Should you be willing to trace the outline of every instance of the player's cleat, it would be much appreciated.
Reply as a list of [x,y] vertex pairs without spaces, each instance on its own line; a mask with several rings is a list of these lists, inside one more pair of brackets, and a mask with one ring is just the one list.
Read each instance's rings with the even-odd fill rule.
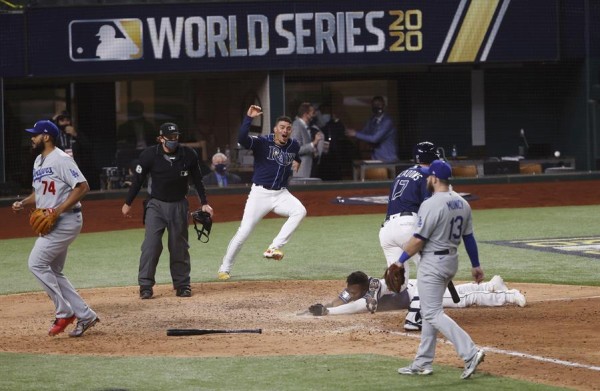
[[402,375],[431,375],[433,372],[433,370],[429,368],[423,369],[414,369],[410,366],[407,367],[399,368],[398,373]]
[[229,272],[223,271],[219,271],[218,274],[218,280],[225,281],[230,279],[231,277]]
[[181,297],[190,297],[192,296],[192,292],[190,287],[188,286],[183,286],[176,289],[176,296]]
[[273,259],[277,261],[280,261],[284,256],[283,252],[281,250],[274,248],[270,247],[263,253],[263,257],[270,259]]
[[49,330],[48,335],[50,336],[54,336],[58,334],[63,332],[67,326],[75,321],[76,317],[75,315],[70,316],[72,317],[64,318],[56,318],[52,326]]
[[153,289],[150,287],[140,287],[140,298],[143,299],[151,299],[153,296]]
[[466,379],[470,377],[475,371],[477,367],[480,363],[484,361],[485,353],[484,349],[479,349],[476,353],[474,357],[470,360],[466,362],[464,371],[463,372],[461,376],[461,379]]
[[498,292],[507,291],[508,287],[505,285],[504,281],[501,276],[495,274],[489,282],[489,286],[490,292]]
[[405,330],[408,331],[420,331],[421,329],[421,325],[419,324],[414,323],[408,320],[405,320],[404,327]]
[[70,338],[71,337],[81,337],[89,328],[93,327],[96,323],[100,322],[100,319],[96,316],[94,319],[86,321],[84,320],[79,320],[74,330],[69,333]]
[[524,295],[518,290],[514,289],[510,290],[509,289],[506,293],[507,300],[509,303],[516,304],[520,307],[525,307],[526,305],[526,299]]

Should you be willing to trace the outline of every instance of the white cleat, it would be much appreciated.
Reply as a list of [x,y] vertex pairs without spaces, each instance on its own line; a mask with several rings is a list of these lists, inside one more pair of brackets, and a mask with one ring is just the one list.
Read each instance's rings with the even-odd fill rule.
[[492,278],[489,282],[489,286],[490,292],[497,292],[508,291],[508,288],[504,282],[503,278],[498,275],[496,275],[492,277]]
[[506,292],[508,301],[509,303],[516,304],[520,307],[525,307],[526,305],[526,299],[524,295],[518,290],[517,289],[513,289]]

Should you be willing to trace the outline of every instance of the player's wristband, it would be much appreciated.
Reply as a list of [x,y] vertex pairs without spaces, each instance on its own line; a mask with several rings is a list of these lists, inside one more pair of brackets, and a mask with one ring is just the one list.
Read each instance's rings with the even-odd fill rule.
[[404,251],[401,255],[398,261],[397,262],[401,263],[399,264],[403,264],[411,257]]

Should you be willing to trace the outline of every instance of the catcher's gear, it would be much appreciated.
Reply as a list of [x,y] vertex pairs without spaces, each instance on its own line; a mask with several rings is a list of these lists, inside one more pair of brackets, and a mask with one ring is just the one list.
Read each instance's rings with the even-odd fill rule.
[[50,208],[38,208],[31,211],[30,215],[29,222],[34,232],[39,235],[47,235],[53,228],[58,216],[54,209]]
[[[212,225],[212,219],[210,214],[199,209],[191,213],[194,224],[194,228],[196,231],[198,236],[198,240],[206,244],[209,240],[209,236],[211,231]],[[204,236],[207,240],[202,240]],[[198,224],[200,225],[200,229],[198,228]]]
[[415,145],[413,152],[414,157],[416,163],[429,164],[435,160],[439,159],[439,155],[435,146],[433,143],[425,141],[426,142],[421,142]]
[[328,310],[327,309],[323,304],[319,303],[317,304],[312,305],[309,307],[309,311],[312,315],[317,316],[323,316],[328,314]]
[[384,277],[388,290],[398,293],[400,292],[405,282],[405,269],[403,265],[393,262],[384,273]]

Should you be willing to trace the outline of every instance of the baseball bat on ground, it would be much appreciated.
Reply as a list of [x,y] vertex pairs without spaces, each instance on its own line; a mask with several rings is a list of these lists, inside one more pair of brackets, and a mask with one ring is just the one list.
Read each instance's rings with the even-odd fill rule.
[[188,336],[195,335],[218,334],[223,334],[246,333],[254,333],[261,334],[263,329],[167,329],[167,336]]
[[448,284],[448,289],[452,297],[452,299],[454,303],[458,303],[460,302],[460,298],[456,289],[454,285],[452,279]]

